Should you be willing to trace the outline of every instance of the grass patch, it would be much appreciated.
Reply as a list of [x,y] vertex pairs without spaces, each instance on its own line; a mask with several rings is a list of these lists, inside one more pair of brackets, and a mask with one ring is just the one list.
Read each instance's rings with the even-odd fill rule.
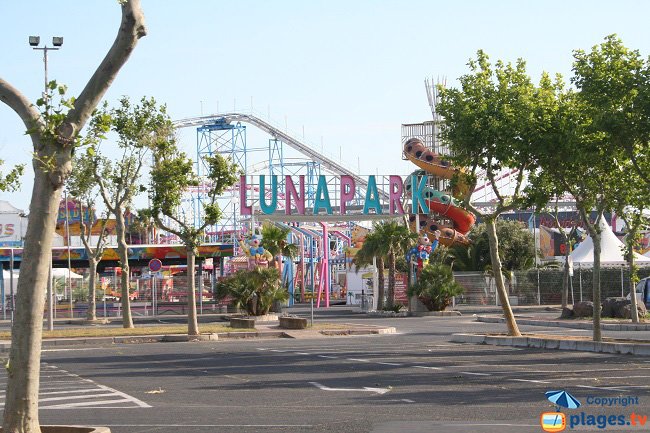
[[[108,337],[117,336],[141,336],[152,335],[175,334],[187,334],[187,324],[181,325],[147,326],[140,326],[131,329],[127,329],[118,327],[98,326],[90,326],[82,328],[58,329],[43,332],[43,339],[56,338]],[[239,332],[254,331],[250,329],[238,329],[227,326],[214,324],[200,324],[199,331],[203,333]],[[0,332],[0,339],[11,339],[11,333],[7,331]]]
[[[62,338],[114,337],[117,336],[137,336],[158,335],[181,334],[187,334],[187,324],[180,324],[178,325],[136,326],[135,328],[129,329],[113,326],[100,325],[75,328],[61,329],[56,329],[52,331],[43,331],[43,339]],[[225,325],[211,323],[199,324],[199,332],[204,333],[247,332],[256,331],[256,329],[233,328]],[[348,329],[352,325],[325,323],[315,323],[313,327],[308,325],[306,329],[317,330],[325,330]],[[8,340],[12,337],[10,331],[4,331],[0,333],[0,340]]]

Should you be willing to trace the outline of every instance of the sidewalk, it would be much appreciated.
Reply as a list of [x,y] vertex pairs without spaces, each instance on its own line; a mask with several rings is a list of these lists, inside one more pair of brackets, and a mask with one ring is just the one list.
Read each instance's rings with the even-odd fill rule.
[[[451,341],[461,343],[487,344],[503,346],[539,348],[545,349],[568,350],[608,353],[630,354],[644,356],[650,356],[650,336],[642,335],[646,338],[621,339],[603,338],[602,343],[575,336],[556,336],[529,333],[520,337],[513,337],[502,335],[458,333],[452,335]],[[518,325],[523,325],[580,329],[593,329],[593,323],[588,320],[558,320],[560,309],[556,308],[542,309],[530,308],[513,308]],[[613,323],[601,322],[601,329],[607,331],[632,331],[645,332],[650,331],[650,323]],[[476,321],[486,323],[505,323],[500,307],[487,309],[481,308],[482,313],[472,313],[476,316]],[[516,314],[523,312],[527,315]]]

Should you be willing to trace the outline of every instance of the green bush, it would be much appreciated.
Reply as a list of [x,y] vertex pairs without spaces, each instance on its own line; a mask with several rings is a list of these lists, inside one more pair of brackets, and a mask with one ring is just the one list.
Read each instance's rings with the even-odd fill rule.
[[391,311],[397,313],[398,313],[403,309],[406,307],[403,304],[399,303],[395,303],[392,307],[385,306],[383,309],[383,311]]
[[256,316],[267,314],[271,308],[274,301],[286,301],[289,295],[286,289],[281,287],[280,272],[275,268],[259,268],[252,270],[240,270],[221,281],[216,284],[216,293],[217,299],[232,298],[232,304],[241,309],[246,310],[249,315]]
[[429,264],[422,269],[415,284],[410,286],[408,292],[408,296],[417,296],[423,304],[427,307],[429,311],[441,311],[451,304],[452,297],[460,295],[463,291],[463,287],[454,280],[452,271],[450,266],[442,264]]

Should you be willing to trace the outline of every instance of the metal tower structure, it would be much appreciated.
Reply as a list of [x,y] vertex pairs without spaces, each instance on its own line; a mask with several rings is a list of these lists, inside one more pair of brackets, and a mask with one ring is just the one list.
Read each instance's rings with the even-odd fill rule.
[[[278,209],[283,209],[285,189],[284,180],[287,175],[292,177],[305,176],[306,206],[313,206],[319,175],[326,174],[350,175],[355,180],[357,187],[356,205],[361,203],[368,185],[368,181],[338,162],[321,154],[302,141],[297,139],[268,122],[252,115],[237,113],[226,113],[174,121],[176,128],[197,127],[196,158],[197,174],[204,179],[208,169],[203,158],[217,153],[231,157],[247,175],[262,174],[276,175],[278,182]],[[239,207],[238,184],[227,195],[220,199],[219,204],[223,212],[223,218],[216,226],[208,228],[206,232],[210,241],[235,243],[239,237],[242,224]],[[195,225],[201,225],[203,210],[203,203],[207,198],[205,183],[190,191],[184,203],[184,211],[188,220],[194,221]],[[266,146],[255,147],[247,144],[247,132],[245,124],[251,125],[271,136]],[[255,189],[260,186],[247,182],[247,188]],[[386,197],[388,193],[380,189],[380,194]],[[330,177],[327,182],[336,182]],[[265,196],[270,193],[270,189],[265,192]]]
[[[246,127],[239,122],[234,124],[226,122],[217,118],[214,122],[197,127],[196,146],[196,171],[201,181],[201,185],[190,192],[190,199],[192,215],[195,227],[202,224],[203,210],[203,205],[208,199],[206,191],[207,173],[208,168],[204,157],[219,154],[228,156],[245,171],[247,170],[247,144]],[[206,234],[210,242],[235,243],[238,229],[238,213],[236,208],[237,196],[237,191],[233,188],[227,195],[218,199],[218,203],[223,212],[223,218],[214,226],[206,228]]]

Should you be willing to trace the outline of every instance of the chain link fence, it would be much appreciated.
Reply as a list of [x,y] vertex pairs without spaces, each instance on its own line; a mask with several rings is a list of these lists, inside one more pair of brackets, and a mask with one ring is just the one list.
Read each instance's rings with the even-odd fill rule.
[[[172,275],[143,273],[139,276],[132,276],[129,282],[129,296],[131,303],[131,312],[134,317],[188,314],[187,274],[183,271]],[[77,269],[78,277],[70,279],[64,277],[53,279],[54,318],[86,318],[89,302],[89,285],[88,270]],[[101,273],[97,280],[95,301],[96,305],[96,317],[101,318],[120,317],[122,313],[121,293],[121,277],[115,272]],[[195,292],[197,311],[200,314],[228,312],[228,300],[217,301],[214,297],[215,274],[205,271],[200,279],[198,271],[195,276],[196,288]]]
[[[556,305],[561,303],[564,274],[563,268],[534,268],[526,271],[515,271],[510,279],[505,280],[511,305]],[[455,279],[465,289],[464,293],[455,300],[456,304],[475,305],[498,305],[495,280],[490,274],[479,272],[454,272]],[[624,266],[608,267],[601,267],[600,277],[601,281],[601,298],[628,296],[631,290],[630,269]],[[569,282],[568,301],[570,305],[577,301],[593,301],[593,269],[579,266],[575,268]],[[638,278],[650,277],[650,266],[638,268]]]

